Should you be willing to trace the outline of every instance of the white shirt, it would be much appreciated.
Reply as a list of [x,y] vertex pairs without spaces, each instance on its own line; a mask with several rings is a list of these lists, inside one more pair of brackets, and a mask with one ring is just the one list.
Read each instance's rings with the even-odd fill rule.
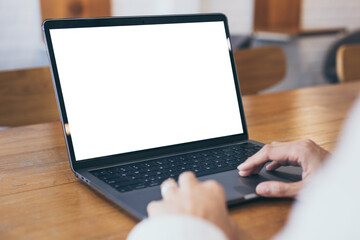
[[[353,108],[353,112],[348,120],[339,143],[330,159],[326,162],[322,169],[317,172],[309,183],[301,192],[287,224],[283,230],[275,239],[278,240],[305,240],[318,239],[334,240],[345,239],[349,240],[354,239],[360,240],[360,97]],[[213,240],[211,239],[225,240],[226,238],[223,232],[214,225],[201,219],[189,216],[181,215],[173,215],[171,216],[155,217],[143,221],[135,227],[129,235],[128,240],[134,240],[147,239],[154,240],[171,239],[175,240],[186,239]]]

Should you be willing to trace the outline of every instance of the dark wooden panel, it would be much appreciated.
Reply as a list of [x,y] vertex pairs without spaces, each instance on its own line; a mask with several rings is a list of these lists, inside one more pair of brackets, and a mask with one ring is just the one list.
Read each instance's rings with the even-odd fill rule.
[[259,47],[240,50],[235,50],[234,53],[235,60],[238,76],[241,91],[243,95],[254,94],[266,89],[282,81],[286,74],[286,60],[285,55],[283,51],[280,47],[274,46],[267,46],[263,47]]
[[300,32],[301,28],[301,18],[302,0],[255,0],[254,7],[254,31],[274,32],[279,33],[292,34],[296,34]]
[[106,17],[111,16],[111,0],[40,0],[42,16],[43,20],[51,18],[72,18],[77,17],[75,18],[84,17]]
[[16,126],[55,121],[59,121],[59,116],[54,91],[50,71],[48,67],[44,67],[42,68],[26,69],[0,72],[0,126]]

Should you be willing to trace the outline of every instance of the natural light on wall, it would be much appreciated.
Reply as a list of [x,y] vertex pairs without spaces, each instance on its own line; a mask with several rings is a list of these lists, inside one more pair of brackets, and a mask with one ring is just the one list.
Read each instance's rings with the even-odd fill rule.
[[[48,65],[46,53],[41,36],[41,14],[39,0],[0,0],[0,70],[35,67]],[[141,0],[111,0],[113,16],[145,15],[154,14],[168,14],[201,13],[217,12],[224,13],[228,17],[230,30],[231,34],[251,35],[253,23],[253,0]],[[351,30],[357,28],[360,17],[358,13],[360,8],[360,0],[337,1],[321,0],[304,0],[302,25],[308,28],[332,26],[330,27],[340,26],[345,27]]]
[[113,7],[112,11],[113,15],[117,16],[124,15],[138,15],[145,14],[143,15],[154,14],[164,14],[187,13],[195,13],[200,11],[200,4],[201,0],[151,0],[153,1],[145,0],[112,0],[112,7]]
[[247,34],[251,33],[252,28],[253,4],[253,0],[176,0],[151,0],[153,1],[145,0],[112,0],[112,5],[113,7],[112,12],[114,16],[150,14],[172,14],[195,13],[200,13],[198,12],[206,13],[210,12],[223,13],[228,17],[231,34]]

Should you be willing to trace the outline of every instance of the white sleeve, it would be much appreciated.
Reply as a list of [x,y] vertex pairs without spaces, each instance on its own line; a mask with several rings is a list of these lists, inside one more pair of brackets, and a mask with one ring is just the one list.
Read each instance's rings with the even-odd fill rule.
[[360,98],[353,108],[352,114],[348,120],[341,139],[333,154],[323,168],[318,171],[312,180],[304,189],[301,193],[291,215],[287,225],[279,236],[276,237],[277,240],[300,240],[325,239],[329,240],[350,239],[360,239],[360,136]]
[[127,240],[186,240],[227,240],[227,238],[223,232],[217,227],[211,223],[202,219],[186,215],[168,215],[164,216],[154,217],[144,220],[135,226],[128,236]]

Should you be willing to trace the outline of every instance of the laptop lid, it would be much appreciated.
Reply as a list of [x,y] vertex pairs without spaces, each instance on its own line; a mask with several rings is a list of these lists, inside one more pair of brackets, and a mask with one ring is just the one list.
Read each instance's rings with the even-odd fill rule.
[[103,166],[203,148],[233,143],[248,139],[247,131],[229,35],[229,31],[226,17],[221,14],[200,14],[192,15],[83,19],[48,20],[42,25],[50,59],[53,81],[70,161],[73,169]]

